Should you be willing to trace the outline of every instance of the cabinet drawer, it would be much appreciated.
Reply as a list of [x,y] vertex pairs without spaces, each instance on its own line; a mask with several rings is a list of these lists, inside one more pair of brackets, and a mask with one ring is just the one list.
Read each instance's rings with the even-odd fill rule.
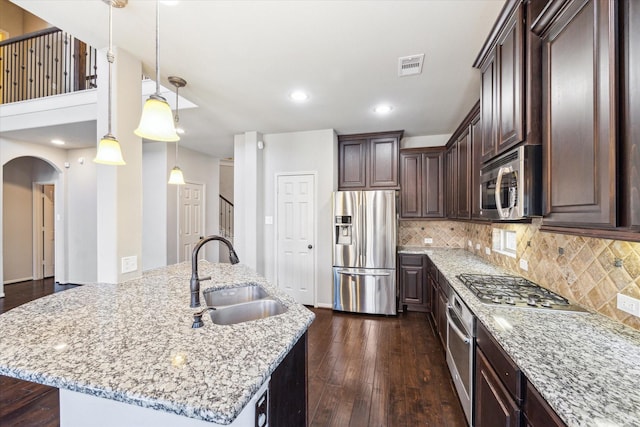
[[400,257],[400,264],[403,266],[414,266],[421,267],[425,264],[423,264],[424,260],[424,256],[422,255],[406,254],[401,254]]
[[483,352],[505,387],[516,401],[521,404],[523,400],[523,382],[524,376],[518,367],[504,351],[487,330],[481,322],[477,322],[477,333],[476,341],[478,346]]

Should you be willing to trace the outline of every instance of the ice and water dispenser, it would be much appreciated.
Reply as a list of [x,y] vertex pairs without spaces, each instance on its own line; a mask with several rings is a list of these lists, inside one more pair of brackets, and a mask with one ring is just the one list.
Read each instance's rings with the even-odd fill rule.
[[335,229],[336,237],[335,241],[337,245],[352,245],[352,235],[353,231],[352,226],[352,216],[335,216]]

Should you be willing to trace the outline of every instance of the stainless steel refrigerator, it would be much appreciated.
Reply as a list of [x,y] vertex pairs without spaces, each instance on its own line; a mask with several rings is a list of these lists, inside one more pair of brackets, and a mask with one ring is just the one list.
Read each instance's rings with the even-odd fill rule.
[[333,276],[334,280],[333,293],[333,310],[379,314],[397,314],[396,265],[396,238],[397,228],[396,205],[396,191],[336,191],[333,196]]

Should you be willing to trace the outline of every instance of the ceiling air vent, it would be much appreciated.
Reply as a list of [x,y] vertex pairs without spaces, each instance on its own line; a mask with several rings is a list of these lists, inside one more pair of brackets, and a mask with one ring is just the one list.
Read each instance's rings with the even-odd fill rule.
[[420,74],[422,71],[423,62],[424,58],[424,54],[419,54],[408,56],[398,58],[398,76],[400,77]]

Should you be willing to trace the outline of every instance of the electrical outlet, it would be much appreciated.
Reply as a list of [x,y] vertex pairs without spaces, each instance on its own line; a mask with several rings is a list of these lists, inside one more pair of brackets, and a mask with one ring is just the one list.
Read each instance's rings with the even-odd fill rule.
[[489,247],[485,247],[485,254],[487,255],[491,255],[491,249]]
[[521,269],[525,271],[528,271],[528,261],[524,259],[520,259],[519,264]]
[[635,316],[640,316],[640,300],[634,298],[623,294],[617,293],[617,308],[621,310],[631,314]]
[[481,247],[480,243],[477,243],[475,247],[476,250],[480,250],[481,248]]
[[474,246],[473,245],[471,240],[468,240],[468,246],[470,247]]
[[137,270],[137,256],[131,256],[127,257],[122,257],[121,260],[121,273],[127,273],[132,272]]
[[429,237],[425,238],[424,239],[424,244],[431,244],[433,243],[433,239]]

